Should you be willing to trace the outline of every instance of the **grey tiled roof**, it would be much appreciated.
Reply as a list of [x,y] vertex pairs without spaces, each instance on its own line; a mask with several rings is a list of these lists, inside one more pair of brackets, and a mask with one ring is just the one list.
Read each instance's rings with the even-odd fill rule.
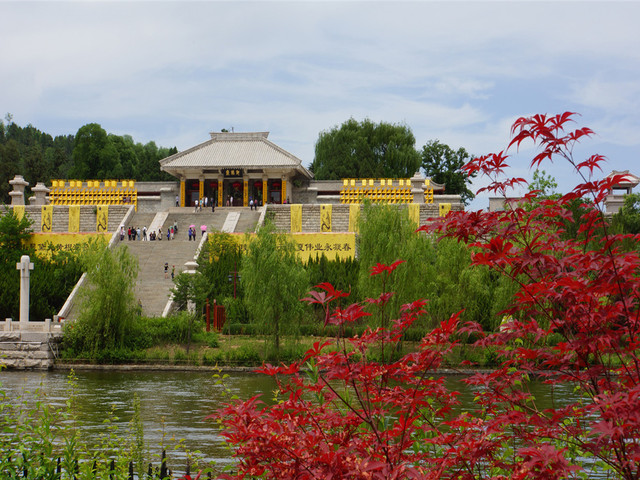
[[302,171],[308,171],[301,164],[301,160],[266,139],[269,132],[256,132],[254,133],[211,133],[211,139],[194,147],[161,160],[160,162],[162,170],[173,170],[185,168],[200,168],[204,169],[234,167],[245,168],[256,168],[287,167]]

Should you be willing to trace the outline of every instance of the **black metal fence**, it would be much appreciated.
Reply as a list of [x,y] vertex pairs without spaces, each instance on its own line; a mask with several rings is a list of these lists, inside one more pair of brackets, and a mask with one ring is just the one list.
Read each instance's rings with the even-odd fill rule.
[[[199,472],[192,476],[190,463],[187,459],[186,472],[181,475],[172,471],[167,465],[166,451],[163,450],[159,465],[155,466],[149,462],[147,472],[142,474],[136,475],[134,472],[134,461],[128,461],[128,480],[194,480],[198,477],[200,480],[213,479],[211,471],[204,473]],[[30,473],[31,469],[23,462],[9,456],[5,459],[4,466],[4,472],[0,472],[1,478],[42,480],[42,473]],[[77,459],[71,468],[64,469],[60,456],[58,457],[55,466],[55,472],[45,477],[52,480],[69,479],[77,479],[80,470]],[[113,459],[103,464],[105,468],[100,468],[99,462],[94,460],[91,469],[97,479],[98,472],[106,473],[107,477],[101,477],[110,480],[115,480],[117,469],[116,461]],[[9,474],[9,478],[4,476]]]

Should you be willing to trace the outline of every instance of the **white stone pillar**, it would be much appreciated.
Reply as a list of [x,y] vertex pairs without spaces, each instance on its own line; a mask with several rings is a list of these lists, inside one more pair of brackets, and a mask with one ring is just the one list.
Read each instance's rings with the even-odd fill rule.
[[[185,268],[184,272],[191,275],[195,275],[198,265],[197,261],[191,260],[184,264]],[[195,313],[195,304],[191,297],[192,292],[189,292],[189,297],[187,301],[187,310],[191,313]]]
[[20,330],[25,331],[27,330],[29,319],[29,297],[30,287],[29,283],[30,279],[30,270],[34,270],[34,264],[30,262],[30,257],[27,255],[23,255],[20,262],[16,264],[16,268],[20,271]]

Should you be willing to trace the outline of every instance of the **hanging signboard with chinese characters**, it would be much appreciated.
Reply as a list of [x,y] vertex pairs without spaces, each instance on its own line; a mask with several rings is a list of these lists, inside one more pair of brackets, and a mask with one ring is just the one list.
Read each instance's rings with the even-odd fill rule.
[[[296,245],[296,254],[299,260],[305,263],[311,259],[324,256],[329,260],[354,258],[356,254],[355,233],[292,233],[287,235]],[[229,234],[241,247],[244,250],[255,235],[237,234]],[[215,234],[211,234],[207,237],[210,242],[216,242]]]
[[222,171],[225,178],[239,178],[243,176],[243,169],[235,168],[223,168]]
[[106,246],[113,233],[109,232],[104,233],[33,233],[24,241],[25,245],[31,246],[35,249],[36,255],[42,258],[49,258],[54,251],[71,251],[93,239],[103,239]]

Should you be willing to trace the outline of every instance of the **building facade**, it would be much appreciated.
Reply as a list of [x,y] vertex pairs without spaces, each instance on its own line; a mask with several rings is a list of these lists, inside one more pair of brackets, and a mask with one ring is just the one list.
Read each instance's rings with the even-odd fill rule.
[[168,157],[160,161],[161,169],[176,177],[180,185],[178,198],[179,206],[193,206],[196,201],[206,197],[220,206],[248,206],[251,199],[259,205],[291,203],[292,185],[308,183],[312,178],[312,174],[302,164],[301,160],[268,140],[268,132],[235,133],[229,132],[212,132],[209,140],[196,146]]

